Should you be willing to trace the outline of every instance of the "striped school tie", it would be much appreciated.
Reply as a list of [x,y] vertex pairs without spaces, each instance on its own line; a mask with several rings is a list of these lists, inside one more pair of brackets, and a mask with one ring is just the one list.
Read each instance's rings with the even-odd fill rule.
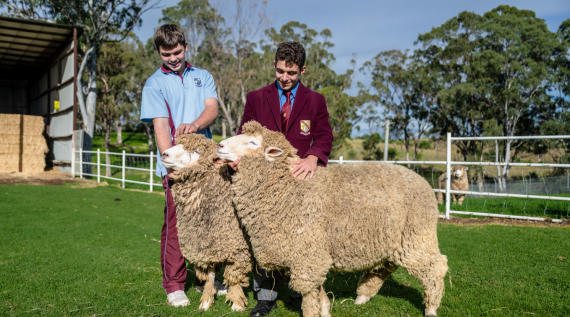
[[289,119],[291,111],[291,103],[290,99],[291,93],[290,91],[286,91],[285,94],[287,98],[286,102],[283,105],[281,111],[281,133],[286,134],[289,121]]

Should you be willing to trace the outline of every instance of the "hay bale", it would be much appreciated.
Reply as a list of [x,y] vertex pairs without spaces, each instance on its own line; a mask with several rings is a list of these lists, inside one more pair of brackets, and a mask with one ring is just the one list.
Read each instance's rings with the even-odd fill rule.
[[44,117],[14,114],[0,114],[0,125],[2,128],[0,131],[0,173],[22,172],[23,173],[39,173],[44,171],[45,167],[45,156],[49,150],[45,139],[43,135],[44,127]]

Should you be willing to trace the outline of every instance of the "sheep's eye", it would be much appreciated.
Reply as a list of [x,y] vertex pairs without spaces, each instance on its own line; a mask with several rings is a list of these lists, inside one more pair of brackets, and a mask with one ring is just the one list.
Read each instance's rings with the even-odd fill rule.
[[253,145],[257,145],[256,142],[252,141],[248,142],[251,143]]

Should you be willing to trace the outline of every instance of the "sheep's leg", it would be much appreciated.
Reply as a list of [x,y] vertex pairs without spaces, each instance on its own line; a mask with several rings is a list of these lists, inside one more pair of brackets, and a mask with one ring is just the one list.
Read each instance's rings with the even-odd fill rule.
[[[321,310],[321,305],[319,296],[320,292],[320,288],[318,287],[308,293],[303,295],[302,306],[302,313],[303,317],[319,317]],[[326,315],[323,317],[327,317],[331,315]]]
[[242,265],[238,265],[238,263],[227,264],[224,273],[224,284],[229,285],[228,292],[226,296],[226,302],[229,301],[232,303],[232,310],[242,312],[248,304],[247,299],[243,291],[242,286],[249,286],[249,280],[247,274],[251,269],[251,263],[243,263]]
[[396,271],[398,267],[389,263],[385,267],[378,270],[365,272],[360,279],[357,290],[357,297],[355,301],[355,305],[359,305],[367,303],[369,300],[377,294],[384,282],[392,273]]
[[457,203],[457,199],[456,195],[452,194],[449,195],[452,197],[452,201],[455,205]]
[[461,205],[462,205],[462,203],[466,196],[465,195],[461,195],[460,197],[459,195],[458,204]]
[[[412,261],[415,259],[409,259],[404,262],[415,264],[413,266],[403,265],[404,268],[413,276],[421,280],[424,288],[424,301],[426,305],[425,316],[437,316],[437,309],[439,308],[443,294],[444,286],[444,278],[448,269],[446,256],[442,255],[439,253],[434,253],[430,256],[427,256],[427,260],[421,261]],[[426,258],[424,254],[418,254],[417,260],[421,257]]]
[[443,204],[443,194],[441,192],[437,192],[437,198],[438,204],[441,204],[439,205]]
[[203,294],[200,300],[199,311],[203,312],[209,309],[213,304],[214,300],[214,296],[217,291],[214,284],[215,278],[215,266],[209,266],[208,268],[206,282],[204,286]]
[[331,317],[330,313],[331,305],[330,301],[325,291],[323,285],[322,287],[321,285],[319,294],[320,308],[320,313],[321,317]]

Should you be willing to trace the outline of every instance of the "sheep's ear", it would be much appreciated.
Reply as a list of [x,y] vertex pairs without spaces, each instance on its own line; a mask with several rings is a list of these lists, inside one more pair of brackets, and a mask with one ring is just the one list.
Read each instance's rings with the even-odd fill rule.
[[266,158],[271,160],[283,154],[284,152],[284,151],[278,148],[274,147],[268,147],[265,151],[265,156]]
[[465,167],[465,171],[469,170],[468,169],[468,167]]

